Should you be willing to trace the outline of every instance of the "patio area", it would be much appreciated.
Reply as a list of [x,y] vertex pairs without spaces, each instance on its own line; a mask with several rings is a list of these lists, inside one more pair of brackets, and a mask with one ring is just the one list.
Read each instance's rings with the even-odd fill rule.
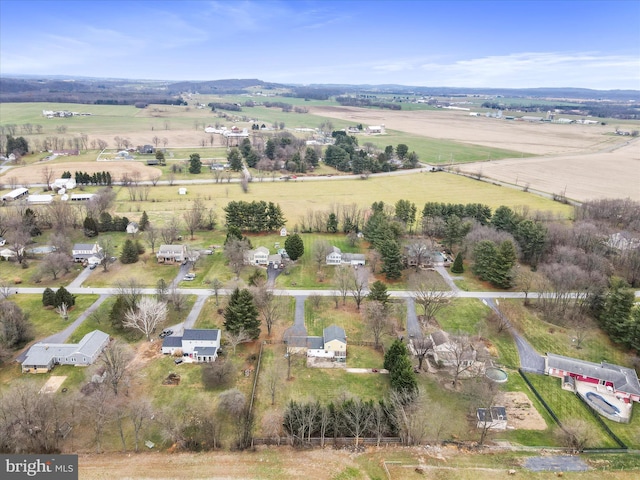
[[613,421],[621,423],[629,423],[632,413],[633,403],[626,403],[617,397],[604,386],[579,381],[575,381],[575,386],[576,390],[580,397],[599,413],[603,416]]

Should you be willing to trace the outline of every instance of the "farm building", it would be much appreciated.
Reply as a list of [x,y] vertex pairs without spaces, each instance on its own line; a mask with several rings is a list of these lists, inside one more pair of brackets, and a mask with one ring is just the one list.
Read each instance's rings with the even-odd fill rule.
[[22,373],[47,373],[56,365],[66,365],[87,366],[93,364],[103,350],[107,345],[109,341],[109,335],[99,330],[94,330],[83,337],[81,341],[77,344],[51,344],[40,342],[33,345],[29,350],[25,359],[22,364]]
[[187,247],[184,245],[161,245],[156,254],[157,259],[159,263],[171,263],[169,262],[181,263],[187,260]]
[[366,129],[366,133],[370,135],[377,134],[385,134],[385,125],[378,125],[374,126],[367,126]]
[[64,189],[69,190],[76,188],[76,183],[75,179],[71,178],[62,178],[58,179],[55,179],[52,185],[52,189],[56,190],[64,188]]
[[27,196],[29,194],[29,190],[26,188],[17,188],[2,196],[1,198],[3,202],[5,202],[14,201]]
[[29,195],[26,201],[30,204],[49,204],[53,202],[53,195],[49,194],[40,194],[36,195]]
[[69,198],[69,200],[73,202],[73,201],[77,202],[82,201],[87,201],[91,199],[95,194],[71,194]]
[[178,194],[181,195],[186,195],[187,193],[187,188],[183,187],[182,187],[178,189]]
[[221,332],[217,329],[185,329],[182,336],[168,336],[164,338],[162,349],[162,354],[175,355],[180,353],[188,356],[197,362],[213,362],[216,360],[220,346],[220,340]]

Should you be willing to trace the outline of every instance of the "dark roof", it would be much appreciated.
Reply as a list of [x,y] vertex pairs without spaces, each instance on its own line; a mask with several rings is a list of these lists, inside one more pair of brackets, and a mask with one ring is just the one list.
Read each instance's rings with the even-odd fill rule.
[[503,420],[507,420],[506,408],[501,406],[496,406],[489,409],[485,408],[477,408],[477,416],[478,420],[482,422],[487,423],[494,421]]
[[95,248],[95,244],[88,244],[78,243],[73,245],[73,250],[92,250]]
[[323,334],[324,342],[325,343],[329,342],[333,340],[338,340],[346,344],[346,334],[344,329],[338,326],[334,325],[330,325],[323,330]]
[[320,349],[324,349],[324,342],[322,337],[316,336],[292,336],[287,339],[287,346],[297,348]]
[[185,329],[182,339],[185,340],[199,340],[214,341],[218,340],[220,330],[216,329]]
[[195,347],[193,352],[197,355],[202,356],[215,356],[217,351],[217,347]]
[[603,361],[600,364],[549,353],[547,353],[547,368],[554,368],[587,377],[595,378],[601,380],[613,383],[615,390],[625,392],[631,394],[640,395],[640,383],[638,379],[637,374],[633,369],[612,364]]
[[178,336],[166,336],[163,342],[162,347],[175,347],[179,348],[182,347],[182,338],[184,337]]
[[438,346],[449,342],[449,337],[447,333],[441,330],[440,330],[432,333],[431,332],[431,337],[435,346]]

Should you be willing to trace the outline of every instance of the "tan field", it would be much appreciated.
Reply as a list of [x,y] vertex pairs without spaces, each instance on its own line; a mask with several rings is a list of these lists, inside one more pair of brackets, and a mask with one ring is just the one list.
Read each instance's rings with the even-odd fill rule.
[[537,155],[533,158],[521,158],[461,165],[459,170],[473,174],[479,173],[483,176],[553,194],[565,192],[568,198],[581,201],[602,198],[630,198],[640,201],[640,144],[637,140],[613,135],[614,125],[588,125],[515,122],[482,117],[470,117],[467,112],[445,111],[387,111],[339,107],[313,107],[311,113],[351,121],[365,125],[384,124],[386,128],[434,138],[501,148]]

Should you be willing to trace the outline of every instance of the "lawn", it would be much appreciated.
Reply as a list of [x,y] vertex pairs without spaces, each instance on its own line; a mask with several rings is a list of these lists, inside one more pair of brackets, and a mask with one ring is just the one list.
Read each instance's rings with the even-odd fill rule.
[[94,270],[83,284],[89,288],[94,287],[98,288],[115,286],[121,283],[125,283],[133,279],[137,280],[140,285],[150,288],[155,288],[159,279],[164,279],[167,285],[173,281],[178,273],[180,265],[166,264],[159,264],[154,257],[145,254],[142,259],[135,263],[126,265],[119,262],[119,261],[109,266],[109,270],[105,273],[101,266]]
[[453,333],[464,333],[472,335],[476,335],[484,328],[485,324],[484,320],[489,312],[489,308],[476,299],[456,298],[446,307],[436,314],[436,319],[443,330]]
[[64,320],[54,309],[50,309],[42,307],[42,295],[19,294],[11,296],[9,300],[15,302],[29,318],[34,327],[36,340],[44,338],[63,330],[71,323],[98,299],[98,295],[77,295],[75,305],[69,312],[69,316],[68,320]]
[[576,395],[568,391],[562,390],[560,379],[543,375],[527,374],[527,377],[546,402],[554,412],[561,422],[566,422],[572,420],[581,420],[585,422],[589,425],[594,437],[594,443],[588,447],[609,448],[617,448],[618,446],[606,433],[597,422],[584,404],[580,401]]
[[548,352],[598,363],[602,361],[625,366],[631,366],[630,359],[628,355],[611,342],[607,335],[594,325],[589,329],[585,339],[579,349],[575,347],[575,333],[570,329],[560,327],[544,321],[536,310],[524,307],[521,300],[500,300],[500,307],[510,321],[538,352],[542,354]]

